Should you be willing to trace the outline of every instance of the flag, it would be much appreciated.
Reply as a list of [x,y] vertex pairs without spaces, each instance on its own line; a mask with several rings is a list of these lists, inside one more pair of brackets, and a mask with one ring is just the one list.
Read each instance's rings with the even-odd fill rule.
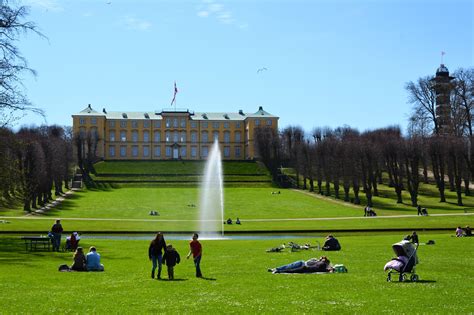
[[172,106],[174,102],[175,103],[176,94],[178,93],[178,88],[177,90],[176,82],[174,82],[174,94],[171,104]]

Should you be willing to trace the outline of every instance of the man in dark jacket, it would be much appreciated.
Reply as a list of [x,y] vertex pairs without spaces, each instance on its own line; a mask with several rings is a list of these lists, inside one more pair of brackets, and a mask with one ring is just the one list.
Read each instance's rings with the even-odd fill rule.
[[180,263],[180,256],[177,251],[173,248],[171,244],[169,244],[166,248],[163,258],[164,261],[167,266],[167,268],[169,280],[174,280],[174,267],[175,265]]
[[51,229],[52,235],[52,239],[53,251],[59,251],[61,240],[61,235],[63,231],[63,229],[59,219],[58,219]]
[[336,251],[341,250],[341,247],[339,241],[331,235],[328,235],[322,249],[328,251]]

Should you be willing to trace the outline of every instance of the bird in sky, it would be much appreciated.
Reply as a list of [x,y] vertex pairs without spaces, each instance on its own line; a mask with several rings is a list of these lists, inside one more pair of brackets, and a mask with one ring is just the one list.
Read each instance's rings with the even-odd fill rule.
[[263,68],[259,68],[257,71],[257,73],[259,73],[263,71],[267,71],[268,69],[265,67],[261,67]]

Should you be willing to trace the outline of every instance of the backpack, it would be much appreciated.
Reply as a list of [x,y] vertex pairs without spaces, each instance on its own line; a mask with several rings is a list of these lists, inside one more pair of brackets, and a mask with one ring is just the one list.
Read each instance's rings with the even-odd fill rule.
[[69,265],[63,264],[59,266],[58,271],[63,272],[71,271],[69,270],[71,269],[67,266]]

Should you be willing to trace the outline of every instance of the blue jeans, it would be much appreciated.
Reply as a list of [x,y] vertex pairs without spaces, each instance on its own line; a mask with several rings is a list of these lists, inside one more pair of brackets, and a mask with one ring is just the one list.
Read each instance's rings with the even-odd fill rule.
[[201,269],[200,268],[200,263],[202,255],[201,257],[201,255],[199,256],[194,258],[194,263],[196,270],[196,277],[202,277]]
[[59,251],[60,244],[61,240],[61,234],[59,233],[52,233],[53,237],[52,238],[52,243],[53,251]]
[[154,255],[151,256],[152,264],[152,272],[154,273],[158,265],[158,276],[161,276],[162,266],[162,256],[160,253],[158,256],[154,256]]
[[301,260],[286,265],[275,268],[276,272],[275,270],[276,273],[285,272],[291,273],[292,272],[297,272],[297,271],[302,269],[305,265],[305,261]]

